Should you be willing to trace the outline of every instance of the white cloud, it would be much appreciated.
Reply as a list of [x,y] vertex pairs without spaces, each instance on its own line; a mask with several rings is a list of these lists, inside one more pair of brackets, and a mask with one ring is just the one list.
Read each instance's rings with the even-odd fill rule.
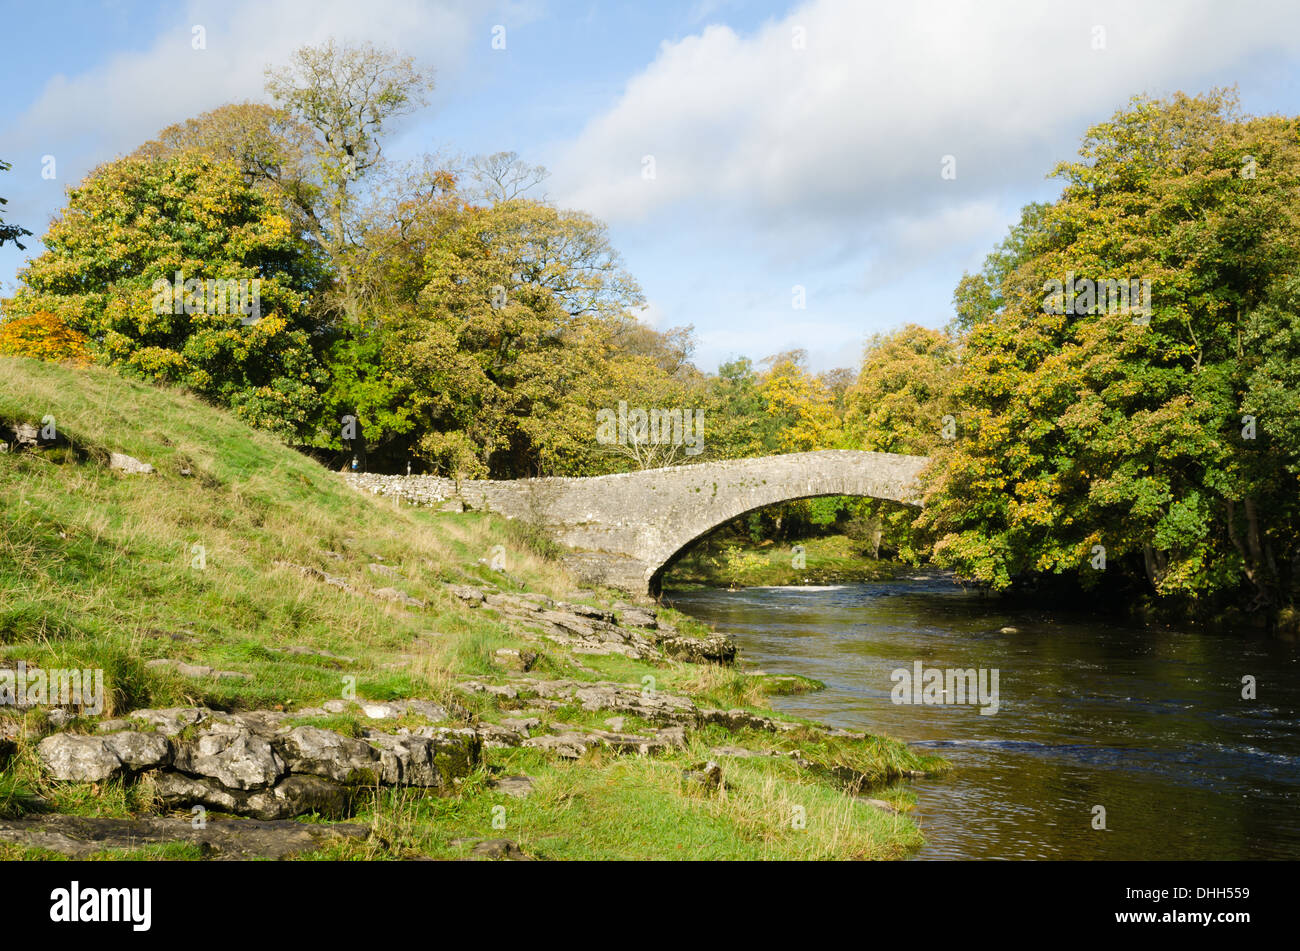
[[[284,64],[298,46],[321,43],[330,37],[393,47],[435,68],[438,80],[457,71],[468,53],[475,14],[473,0],[366,0],[239,0],[221,4],[194,3],[162,24],[147,50],[120,53],[76,76],[52,76],[34,103],[0,132],[11,154],[33,151],[58,155],[62,181],[74,180],[97,163],[134,148],[168,125],[230,101],[265,100],[263,66]],[[204,27],[206,49],[193,49],[193,27]]]
[[[1014,183],[1037,180],[1086,125],[1106,117],[1135,93],[1198,89],[1206,77],[1270,53],[1300,49],[1300,5],[1266,1],[1229,8],[1209,0],[1083,4],[1071,7],[1031,0],[982,3],[865,4],[855,0],[810,0],[745,37],[720,24],[662,46],[656,59],[628,82],[619,101],[552,158],[554,190],[563,201],[617,222],[634,222],[670,209],[699,204],[705,216],[731,215],[761,230],[787,234],[794,227],[828,240],[822,225],[952,213]],[[956,156],[957,180],[939,178],[944,155]],[[1094,25],[1105,29],[1105,49],[1093,50]],[[643,178],[642,159],[654,156],[656,178]],[[798,29],[806,38],[806,49],[794,49]]]
[[895,282],[920,265],[934,262],[937,257],[967,246],[1005,228],[1009,212],[994,200],[982,198],[943,206],[929,213],[914,215],[903,214],[891,217],[874,231],[872,245],[880,250],[869,260],[862,289],[869,291]]
[[642,310],[636,314],[637,319],[642,323],[650,327],[660,330],[668,329],[666,320],[668,316],[662,307],[652,300],[648,300]]

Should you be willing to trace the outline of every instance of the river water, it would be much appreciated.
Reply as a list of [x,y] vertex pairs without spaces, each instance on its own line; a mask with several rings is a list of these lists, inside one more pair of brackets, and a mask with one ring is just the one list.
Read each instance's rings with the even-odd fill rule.
[[[745,666],[812,677],[827,684],[825,691],[772,699],[775,708],[839,727],[882,733],[944,756],[954,765],[949,774],[910,783],[917,796],[915,815],[927,839],[918,859],[1300,859],[1300,654],[1295,643],[1261,637],[1139,628],[1064,612],[1014,610],[934,575],[893,581],[832,586],[666,591],[665,601],[736,638]],[[892,671],[913,669],[917,660],[926,668],[998,670],[998,709],[984,716],[974,704],[894,704]],[[1242,699],[1242,677],[1256,680],[1257,700]],[[1096,829],[1096,806],[1104,807],[1104,829]]]

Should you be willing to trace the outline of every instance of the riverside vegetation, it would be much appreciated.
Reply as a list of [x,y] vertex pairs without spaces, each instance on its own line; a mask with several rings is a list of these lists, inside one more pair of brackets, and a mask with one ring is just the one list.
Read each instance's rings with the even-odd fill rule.
[[[0,709],[0,858],[188,858],[253,855],[316,858],[898,858],[922,842],[903,779],[945,768],[893,739],[831,730],[770,712],[765,696],[817,687],[813,682],[736,668],[726,641],[670,609],[618,602],[610,592],[578,591],[529,527],[480,513],[441,513],[372,499],[310,459],[181,391],[126,380],[109,370],[0,357],[0,426],[16,449],[24,426],[52,416],[58,437],[0,455],[0,591],[0,669],[103,669],[106,695],[99,715],[45,706]],[[110,467],[124,455],[150,464],[152,473]],[[507,553],[505,571],[494,570],[488,553],[500,544]]]
[[803,538],[793,544],[779,545],[767,540],[757,543],[724,529],[698,542],[670,568],[664,579],[664,588],[685,589],[697,587],[742,587],[823,584],[891,579],[902,565],[894,561],[873,559],[858,540],[846,535]]

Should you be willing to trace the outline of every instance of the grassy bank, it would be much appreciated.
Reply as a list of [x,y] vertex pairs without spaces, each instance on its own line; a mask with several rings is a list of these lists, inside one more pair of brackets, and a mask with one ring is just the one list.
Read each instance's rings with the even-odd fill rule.
[[763,543],[759,545],[724,534],[718,534],[704,540],[671,567],[664,580],[664,588],[773,586],[780,585],[811,585],[891,579],[899,566],[895,562],[873,559],[862,551],[861,543],[842,535],[811,538],[788,544]]
[[[459,689],[465,678],[499,684],[508,676],[493,660],[499,648],[537,648],[537,639],[487,609],[472,610],[445,589],[447,583],[491,584],[594,605],[615,601],[613,592],[583,592],[524,527],[485,515],[400,507],[357,493],[321,466],[184,394],[129,382],[107,372],[0,358],[0,426],[53,418],[63,441],[52,448],[0,455],[0,667],[102,668],[108,693],[104,712],[57,727],[91,733],[99,721],[137,708],[199,705],[221,710],[300,709],[340,697],[344,678],[353,676],[358,699],[429,698],[486,724],[513,715],[500,698]],[[899,807],[897,815],[865,804],[838,778],[846,769],[884,784],[904,773],[942,769],[942,762],[884,738],[830,740],[810,732],[730,732],[713,724],[689,732],[686,748],[645,757],[592,750],[576,760],[561,760],[535,749],[485,749],[484,760],[452,796],[435,797],[410,789],[382,789],[362,800],[353,821],[371,825],[376,835],[307,856],[327,858],[459,857],[469,851],[464,839],[508,837],[537,858],[889,858],[903,856],[921,840],[904,787],[880,785],[872,794]],[[34,754],[35,744],[54,728],[46,711],[0,707],[0,741],[9,736],[13,753],[0,767],[0,819],[38,811],[125,817],[153,808],[139,787],[114,781],[85,786],[44,779]],[[547,643],[533,675],[638,685],[652,675],[660,688],[712,706],[766,712],[766,696],[789,685],[718,666],[575,654]],[[708,795],[682,777],[724,744],[779,754],[725,760],[725,790]],[[533,793],[515,800],[492,786],[493,777],[519,772],[534,778]],[[227,679],[189,676],[147,663],[164,658],[243,675]],[[156,467],[151,475],[128,475],[107,467],[109,452],[127,453]],[[424,604],[357,596],[382,584]],[[131,857],[196,858],[192,849],[143,849]],[[485,562],[498,544],[507,550],[508,576],[492,572]],[[6,844],[2,858],[52,857],[35,850]],[[705,633],[696,622],[664,612],[684,632]],[[341,714],[330,728],[359,729],[354,714]],[[790,821],[797,805],[807,818],[801,829]],[[814,770],[786,755],[797,746]],[[569,710],[565,722],[581,722],[582,712]]]

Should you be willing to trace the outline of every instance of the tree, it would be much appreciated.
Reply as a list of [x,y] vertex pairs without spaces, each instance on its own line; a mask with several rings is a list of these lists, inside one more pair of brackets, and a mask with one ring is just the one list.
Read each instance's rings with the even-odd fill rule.
[[47,249],[20,273],[19,293],[5,304],[9,317],[33,318],[44,311],[87,339],[99,358],[134,375],[183,385],[232,408],[249,423],[293,438],[306,433],[317,419],[323,375],[312,346],[314,328],[306,305],[307,295],[321,282],[320,264],[267,193],[249,187],[237,167],[186,154],[163,160],[124,159],[99,167],[69,193],[68,203],[43,240]]
[[[1298,505],[1294,412],[1297,376],[1292,278],[1300,261],[1300,155],[1295,118],[1240,118],[1232,94],[1217,90],[1203,97],[1141,98],[1089,131],[1077,160],[1056,167],[1066,186],[1057,203],[1027,210],[1016,233],[981,277],[958,290],[969,329],[956,396],[962,404],[957,441],[943,456],[922,520],[937,534],[936,559],[995,588],[1049,575],[1082,584],[1141,585],[1158,598],[1202,612],[1234,602],[1276,616],[1294,611]],[[1077,296],[1073,307],[1061,307],[1066,283]]]
[[[364,376],[385,381],[370,390],[390,403],[361,414],[373,440],[410,453],[432,468],[456,474],[515,476],[609,468],[595,440],[595,413],[630,366],[617,347],[616,336],[632,319],[630,311],[644,303],[639,289],[624,269],[601,224],[588,216],[519,198],[484,208],[467,204],[456,193],[412,194],[387,222],[379,222],[364,238],[373,255],[357,283],[383,290],[368,299],[374,312],[366,324],[382,355],[379,368],[366,368]],[[376,422],[386,411],[393,424],[387,432],[377,432]]]
[[849,441],[856,449],[930,456],[944,441],[945,419],[957,409],[952,396],[958,368],[958,345],[947,333],[908,323],[896,331],[870,338],[857,377],[845,396],[845,428]]
[[416,67],[414,60],[367,44],[340,47],[331,39],[319,47],[305,46],[294,52],[290,67],[267,70],[267,90],[284,109],[317,135],[313,155],[320,188],[321,213],[309,215],[308,228],[327,256],[339,284],[339,308],[350,320],[357,320],[361,308],[356,286],[353,245],[361,228],[357,220],[357,185],[382,164],[383,135],[390,122],[423,106],[425,93],[433,87],[430,76]]
[[[957,405],[952,393],[959,373],[960,346],[948,333],[908,324],[890,334],[873,336],[866,346],[857,378],[846,394],[844,424],[847,443],[854,448],[873,451],[933,456],[946,444],[945,435],[955,436]],[[872,499],[859,499],[850,504],[856,524],[853,530],[867,542],[877,557],[882,547],[896,551],[904,559],[916,561],[928,552],[929,539],[915,528],[916,510]]]
[[766,358],[763,362],[770,367],[759,382],[758,393],[764,401],[766,415],[778,422],[777,450],[785,453],[810,451],[835,447],[840,434],[840,421],[834,412],[834,397],[821,381],[806,370],[806,351],[793,350]]
[[[4,220],[0,217],[0,247],[7,241],[14,243],[21,251],[26,247],[18,240],[33,233],[28,230],[17,225],[5,224]],[[8,163],[0,160],[0,171],[8,171],[12,166]],[[7,199],[0,197],[0,205],[7,205]]]
[[270,191],[298,231],[311,234],[319,231],[321,184],[315,177],[316,133],[285,110],[259,103],[228,104],[163,129],[156,138],[140,146],[130,157],[156,162],[186,155],[236,167],[249,186]]
[[0,323],[0,355],[20,356],[56,362],[88,363],[91,358],[87,337],[69,327],[55,315],[45,311],[38,311],[28,316],[15,317]]
[[500,152],[489,155],[477,156],[470,161],[470,175],[476,186],[476,192],[472,197],[488,204],[510,201],[519,198],[545,180],[550,175],[544,167],[530,165],[522,161],[516,152]]
[[761,378],[748,357],[738,357],[720,365],[716,376],[710,378],[706,390],[706,418],[708,422],[708,444],[710,456],[716,459],[748,458],[777,452],[779,422],[766,413],[767,403],[759,388]]

